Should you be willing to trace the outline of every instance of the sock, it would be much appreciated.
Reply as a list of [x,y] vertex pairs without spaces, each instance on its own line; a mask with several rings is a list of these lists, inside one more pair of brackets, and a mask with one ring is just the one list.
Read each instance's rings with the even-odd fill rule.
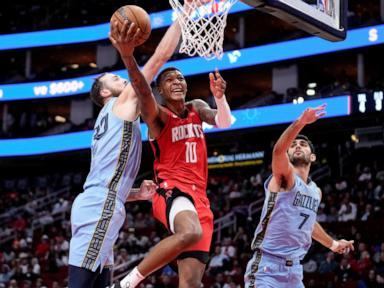
[[145,277],[138,271],[137,266],[128,274],[128,275],[121,280],[120,284],[122,288],[135,288],[141,281],[145,279]]

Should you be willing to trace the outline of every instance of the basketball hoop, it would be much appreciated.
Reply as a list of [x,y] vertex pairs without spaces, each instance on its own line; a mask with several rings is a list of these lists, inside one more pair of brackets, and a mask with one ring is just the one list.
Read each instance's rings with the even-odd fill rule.
[[182,41],[179,52],[184,53],[190,56],[198,55],[208,60],[216,58],[221,59],[223,54],[223,49],[224,31],[226,24],[228,12],[237,1],[238,0],[185,0],[181,3],[182,0],[169,0],[174,11],[174,15],[178,18],[182,31]]

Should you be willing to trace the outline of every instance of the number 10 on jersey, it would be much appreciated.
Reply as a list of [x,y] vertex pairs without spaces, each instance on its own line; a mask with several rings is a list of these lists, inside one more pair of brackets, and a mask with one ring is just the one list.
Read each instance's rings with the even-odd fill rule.
[[196,143],[197,144],[198,143],[194,142],[187,142],[185,143],[186,147],[186,163],[197,163]]

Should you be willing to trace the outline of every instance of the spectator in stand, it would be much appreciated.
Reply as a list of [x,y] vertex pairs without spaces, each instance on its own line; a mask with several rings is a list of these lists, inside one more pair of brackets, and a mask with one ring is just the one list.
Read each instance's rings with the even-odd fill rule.
[[[127,249],[123,248],[122,247],[119,251],[117,258],[116,256],[115,266],[118,267],[119,265],[129,263],[129,255]],[[123,272],[126,270],[119,270],[116,272]]]
[[380,257],[379,258],[376,262],[376,270],[377,274],[384,274],[384,252],[383,249],[380,253]]
[[365,211],[363,213],[361,217],[361,221],[366,221],[372,217],[372,205],[368,203],[367,203],[365,207]]
[[339,221],[345,222],[348,221],[352,220],[352,221],[356,220],[357,212],[356,204],[351,202],[349,194],[346,194],[344,198],[341,206],[338,213],[339,215]]
[[334,272],[337,268],[337,264],[335,260],[334,259],[334,253],[332,252],[328,252],[327,255],[326,259],[320,264],[319,271],[320,274],[325,274]]
[[13,223],[13,228],[17,231],[23,231],[25,230],[27,226],[27,222],[25,218],[21,215],[18,215],[16,219]]
[[331,206],[330,208],[330,212],[327,216],[327,222],[337,222],[339,217],[338,212],[338,211],[335,206]]
[[9,284],[8,288],[18,288],[18,284],[17,280],[13,279],[12,279]]
[[175,284],[171,282],[171,278],[168,275],[162,274],[160,278],[161,280],[160,279],[160,284],[156,285],[156,288],[175,288],[178,286],[176,285]]
[[340,192],[341,192],[345,191],[348,187],[348,185],[345,179],[340,179],[336,182],[335,186],[336,190]]
[[376,274],[374,270],[370,270],[367,277],[366,276],[361,280],[358,283],[358,284],[357,288],[374,288],[379,287],[379,284],[377,283]]
[[240,226],[238,229],[236,234],[232,242],[236,244],[235,245],[240,253],[241,252],[242,252],[249,247],[250,242],[249,238],[248,233],[245,232],[244,227]]
[[234,280],[233,280],[231,276],[227,276],[225,283],[223,286],[223,288],[240,288],[240,286],[236,284]]
[[37,245],[36,251],[35,253],[37,257],[45,257],[49,251],[50,250],[49,237],[47,235],[43,235],[41,238],[41,242]]
[[326,204],[322,203],[319,206],[319,208],[317,214],[317,221],[320,222],[326,222],[327,220],[327,216],[324,211],[325,205]]
[[309,259],[306,263],[303,264],[303,271],[307,273],[312,273],[316,271],[318,267],[317,263],[313,259]]
[[23,272],[24,276],[23,279],[31,282],[35,281],[38,277],[38,275],[36,275],[33,271],[33,267],[30,265],[27,266],[27,270],[24,274]]
[[362,251],[360,257],[360,258],[357,262],[357,273],[360,275],[366,275],[368,272],[372,267],[372,262],[370,258],[370,255],[368,251]]
[[225,281],[223,273],[217,273],[216,277],[215,278],[215,283],[210,287],[213,288],[223,288],[225,283]]
[[61,235],[55,237],[55,245],[54,243],[55,249],[54,247],[55,251],[59,252],[68,252],[69,250],[69,242]]
[[227,237],[229,238],[224,238],[223,242],[223,246],[221,248],[221,254],[225,255],[226,256],[230,258],[228,259],[234,259],[236,256],[236,250],[235,246],[233,246],[231,238]]
[[234,183],[233,188],[229,194],[229,199],[234,199],[242,197],[242,193],[240,192],[239,185]]
[[13,275],[13,273],[10,268],[7,264],[3,264],[1,265],[0,274],[0,283],[6,283],[10,280]]
[[364,167],[363,171],[359,177],[358,176],[358,181],[363,182],[371,180],[372,176],[371,171],[369,167]]
[[221,248],[218,244],[215,248],[215,253],[213,257],[211,257],[210,262],[209,261],[207,272],[211,275],[215,275],[221,272],[223,272],[225,267],[230,260],[230,258],[226,255],[221,253]]
[[344,283],[354,279],[356,274],[354,272],[351,267],[351,266],[348,262],[348,258],[344,256],[341,261],[339,266],[337,267],[336,272],[336,278],[338,282]]
[[234,277],[241,276],[243,275],[244,271],[238,260],[234,260],[232,267],[233,268],[229,271],[226,271],[226,274]]

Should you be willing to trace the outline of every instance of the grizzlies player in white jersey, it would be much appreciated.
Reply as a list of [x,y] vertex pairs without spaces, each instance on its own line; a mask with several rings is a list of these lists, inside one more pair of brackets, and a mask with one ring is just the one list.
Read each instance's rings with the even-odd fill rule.
[[[137,97],[132,87],[125,79],[113,74],[105,73],[98,77],[93,84],[91,92],[91,99],[102,108],[95,124],[95,129],[92,142],[92,156],[90,172],[84,185],[84,192],[79,194],[73,204],[71,217],[72,233],[70,244],[69,267],[69,288],[80,288],[105,287],[109,285],[109,269],[113,264],[113,247],[126,217],[124,203],[131,200],[142,200],[151,198],[151,191],[156,190],[145,187],[135,193],[129,193],[138,172],[141,158],[141,136],[139,116],[140,112]],[[159,44],[154,54],[145,65],[143,70],[146,80],[150,83],[163,65],[172,55],[178,43],[181,34],[179,24],[175,22],[169,29]],[[126,22],[120,31],[116,22],[111,29],[119,35],[116,39],[110,38],[114,46],[119,52],[122,59],[124,60],[127,44],[134,40],[140,31],[135,24],[130,24]]]
[[307,137],[298,133],[307,125],[314,122],[326,114],[325,110],[326,106],[322,106],[306,109],[299,118],[286,129],[274,146],[272,160],[272,174],[265,183],[265,200],[260,221],[256,230],[252,245],[254,252],[252,259],[248,263],[244,279],[246,288],[295,288],[304,287],[302,282],[303,272],[301,262],[311,245],[312,238],[337,253],[343,253],[353,249],[353,241],[339,240],[333,240],[316,221],[317,210],[321,200],[321,191],[309,177],[310,166],[316,159],[313,146]]

